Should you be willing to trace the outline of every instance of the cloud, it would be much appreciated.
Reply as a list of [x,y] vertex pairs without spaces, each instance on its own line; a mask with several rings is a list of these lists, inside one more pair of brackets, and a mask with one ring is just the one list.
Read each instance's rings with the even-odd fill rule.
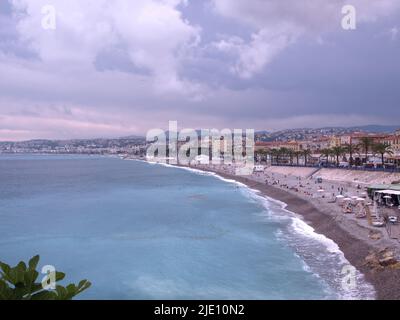
[[394,27],[390,29],[389,32],[390,35],[392,40],[396,40],[398,36],[399,30],[397,27]]
[[350,4],[356,8],[358,22],[370,22],[391,14],[396,10],[400,9],[400,2],[396,0],[383,0],[379,1],[361,0],[333,0],[323,3],[319,0],[309,0],[305,2],[294,0],[283,1],[277,0],[212,0],[215,13],[253,28],[251,39],[247,41],[235,39],[224,39],[217,43],[216,47],[224,50],[228,47],[236,51],[237,59],[231,71],[243,78],[247,79],[262,71],[277,55],[290,45],[294,43],[302,36],[306,35],[315,37],[316,41],[322,42],[320,35],[328,32],[341,30],[342,6]]
[[67,1],[55,0],[51,2],[57,13],[57,25],[56,30],[44,30],[41,26],[43,15],[41,9],[48,4],[48,0],[12,0],[14,13],[18,18],[17,28],[21,41],[37,53],[44,64],[52,68],[56,68],[61,71],[65,68],[67,72],[71,69],[71,63],[78,69],[82,68],[89,70],[95,66],[94,62],[99,54],[111,47],[123,48],[134,65],[140,68],[148,70],[153,75],[155,87],[162,92],[183,92],[187,90],[190,95],[196,89],[196,85],[180,79],[177,72],[180,58],[188,50],[199,43],[201,28],[193,26],[183,18],[176,6],[185,5],[186,1],[176,1],[138,0],[134,1],[116,0],[111,2],[106,0],[71,0]]
[[249,79],[255,74],[262,70],[265,66],[273,60],[276,55],[277,55],[293,41],[293,37],[291,34],[282,32],[282,33],[271,32],[267,29],[263,29],[258,32],[253,34],[249,43],[245,43],[242,39],[235,37],[221,40],[214,44],[217,49],[223,52],[235,53],[238,57],[237,61],[231,68],[231,72],[245,79]]
[[[54,138],[112,136],[143,134],[150,128],[165,127],[169,120],[178,120],[183,127],[223,128],[228,127],[278,128],[294,126],[328,125],[332,123],[371,122],[388,123],[400,115],[397,107],[400,70],[397,63],[400,49],[397,41],[391,41],[389,30],[397,25],[400,2],[387,0],[375,1],[357,0],[351,1],[358,7],[359,27],[355,32],[344,32],[340,26],[342,0],[332,0],[322,6],[321,1],[269,0],[210,0],[203,2],[176,0],[68,0],[9,0],[0,4],[0,139]],[[43,30],[41,6],[49,3],[55,6],[57,13],[57,30]],[[355,116],[347,118],[341,115],[350,113]],[[381,117],[383,107],[388,111]]]

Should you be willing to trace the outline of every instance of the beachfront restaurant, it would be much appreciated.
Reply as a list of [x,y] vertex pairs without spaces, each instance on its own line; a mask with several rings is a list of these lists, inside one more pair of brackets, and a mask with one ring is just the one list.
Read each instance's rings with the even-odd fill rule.
[[400,185],[395,184],[397,185],[375,185],[368,188],[368,194],[371,199],[375,201],[380,205],[382,205],[390,207],[398,207],[400,210]]

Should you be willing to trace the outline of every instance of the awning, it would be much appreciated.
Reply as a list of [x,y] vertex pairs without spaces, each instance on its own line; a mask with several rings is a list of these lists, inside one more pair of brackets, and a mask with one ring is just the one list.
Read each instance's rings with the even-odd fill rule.
[[381,191],[376,191],[376,193],[386,194],[395,195],[400,195],[400,191],[390,190],[379,190]]

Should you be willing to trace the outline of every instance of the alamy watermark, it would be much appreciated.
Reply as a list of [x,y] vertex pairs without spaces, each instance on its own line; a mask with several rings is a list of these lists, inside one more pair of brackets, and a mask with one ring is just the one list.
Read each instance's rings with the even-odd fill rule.
[[345,265],[342,269],[341,273],[342,277],[342,289],[345,291],[351,291],[356,289],[357,285],[357,271],[355,267],[351,265]]
[[355,30],[357,27],[357,19],[356,8],[352,5],[345,5],[344,7],[343,5],[341,12],[343,15],[342,22],[341,20],[341,25],[344,30]]
[[215,129],[203,129],[199,130],[189,129],[183,129],[178,132],[178,125],[177,121],[169,121],[169,128],[167,132],[161,129],[153,129],[148,132],[146,137],[147,141],[150,145],[147,150],[147,160],[162,163],[187,166],[200,164],[205,165],[211,164],[216,165],[222,164],[227,165],[234,166],[236,175],[249,175],[253,173],[254,169],[254,145],[254,129],[248,129],[244,130],[240,129],[225,129],[221,130]]
[[46,5],[42,7],[41,12],[43,16],[41,21],[41,25],[44,30],[55,30],[57,27],[57,12],[55,6],[51,5]]
[[[341,12],[343,16],[341,20],[341,27],[345,30],[355,30],[357,27],[357,15],[355,6],[350,4],[346,4],[341,8]],[[41,8],[41,12],[43,16],[41,21],[41,25],[44,30],[55,30],[57,27],[57,13],[56,9],[54,5],[47,4]]]
[[50,265],[46,265],[41,269],[42,274],[46,274],[45,275],[43,278],[41,283],[44,290],[56,290],[56,269],[54,266]]

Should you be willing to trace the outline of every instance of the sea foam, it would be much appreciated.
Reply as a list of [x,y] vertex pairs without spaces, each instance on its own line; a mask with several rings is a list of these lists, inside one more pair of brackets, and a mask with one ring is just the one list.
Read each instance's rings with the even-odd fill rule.
[[[339,299],[375,299],[375,291],[373,286],[366,282],[363,275],[356,269],[356,279],[358,285],[356,289],[345,289],[341,288],[341,278],[337,278],[340,274],[339,270],[346,266],[351,266],[350,262],[345,258],[344,254],[335,242],[324,235],[316,232],[314,228],[306,223],[301,216],[287,209],[287,204],[281,201],[264,195],[260,195],[260,191],[249,187],[245,184],[233,179],[227,179],[216,173],[198,169],[162,164],[167,167],[179,168],[197,174],[211,176],[224,182],[234,184],[238,186],[244,195],[262,204],[265,209],[264,214],[275,221],[290,220],[289,228],[287,229],[295,235],[306,238],[310,241],[315,241],[326,248],[327,252],[323,258],[330,258],[326,256],[333,255],[337,261],[336,265],[332,271],[336,278],[334,280]],[[308,262],[304,261],[302,255],[295,253],[302,261],[303,265],[303,269],[307,272],[315,273],[318,278],[323,278],[315,267],[310,266]]]

